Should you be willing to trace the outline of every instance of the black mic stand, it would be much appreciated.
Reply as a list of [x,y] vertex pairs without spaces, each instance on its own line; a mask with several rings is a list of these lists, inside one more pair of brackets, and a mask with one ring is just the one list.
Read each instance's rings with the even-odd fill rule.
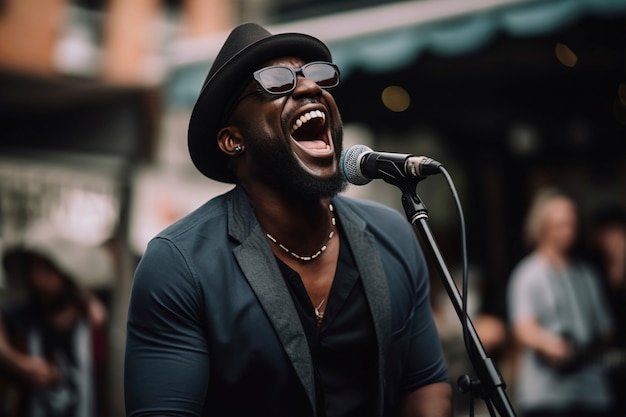
[[478,378],[470,378],[467,374],[459,377],[458,382],[459,390],[472,396],[483,398],[491,411],[490,402],[495,406],[501,416],[506,417],[516,417],[515,413],[505,391],[506,385],[494,361],[488,357],[470,318],[464,313],[462,305],[462,298],[454,281],[449,271],[428,223],[428,211],[416,193],[416,186],[423,178],[417,178],[408,179],[404,178],[383,180],[399,187],[402,192],[402,204],[409,222],[417,228],[429,249],[432,256],[436,259],[439,272],[444,285],[450,299],[462,324],[464,320],[469,336],[469,346],[466,344],[467,353]]

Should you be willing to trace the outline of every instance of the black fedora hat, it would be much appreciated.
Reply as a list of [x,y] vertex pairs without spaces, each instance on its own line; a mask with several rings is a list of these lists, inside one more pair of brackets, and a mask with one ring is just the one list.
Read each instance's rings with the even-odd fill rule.
[[306,61],[332,61],[331,53],[323,42],[309,35],[297,33],[285,33],[273,35],[260,25],[253,23],[245,23],[233,29],[213,62],[192,112],[188,132],[188,145],[191,158],[197,169],[207,177],[226,183],[236,183],[236,178],[227,165],[227,155],[220,150],[217,143],[217,133],[224,126],[237,99],[247,84],[247,79],[252,80],[251,73],[266,61],[284,56],[295,56]]

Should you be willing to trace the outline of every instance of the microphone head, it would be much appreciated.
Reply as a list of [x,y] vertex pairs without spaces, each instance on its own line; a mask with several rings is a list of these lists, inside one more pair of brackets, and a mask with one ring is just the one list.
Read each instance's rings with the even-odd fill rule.
[[364,175],[361,170],[361,163],[363,156],[372,152],[372,149],[364,145],[354,145],[347,149],[341,159],[341,165],[345,178],[351,183],[357,185],[364,185],[370,182],[371,179]]

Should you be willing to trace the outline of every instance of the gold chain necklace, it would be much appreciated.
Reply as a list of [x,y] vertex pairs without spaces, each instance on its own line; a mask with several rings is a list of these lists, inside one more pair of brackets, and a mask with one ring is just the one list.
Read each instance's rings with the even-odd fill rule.
[[331,229],[325,242],[322,246],[317,252],[312,255],[308,256],[304,256],[297,254],[289,249],[270,234],[266,233],[267,238],[271,240],[275,244],[287,253],[296,259],[300,261],[311,261],[319,257],[322,253],[326,251],[328,243],[334,235],[334,229],[336,222],[334,215],[334,210],[332,204],[329,204],[329,210],[331,214]]

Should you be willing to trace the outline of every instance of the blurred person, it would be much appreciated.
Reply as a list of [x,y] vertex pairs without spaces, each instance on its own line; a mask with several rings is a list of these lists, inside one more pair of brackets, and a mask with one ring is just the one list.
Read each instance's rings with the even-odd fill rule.
[[563,192],[555,189],[543,189],[536,195],[528,213],[525,226],[526,239],[533,249],[514,269],[509,283],[507,299],[513,335],[519,345],[520,353],[517,379],[515,383],[516,400],[523,417],[548,416],[608,416],[612,403],[611,393],[604,367],[590,360],[586,361],[586,353],[596,346],[604,343],[610,337],[612,322],[600,286],[599,279],[590,266],[572,254],[577,235],[577,208],[575,202]]
[[216,197],[151,240],[135,273],[129,305],[125,366],[125,395],[127,416],[179,415],[260,416],[354,416],[393,415],[432,417],[451,415],[451,391],[430,306],[428,272],[415,235],[406,219],[397,212],[374,202],[358,201],[337,195],[347,183],[338,165],[342,149],[342,124],[337,107],[328,89],[339,84],[339,69],[332,64],[329,50],[320,40],[300,33],[274,34],[251,22],[234,28],[216,57],[191,117],[188,136],[191,158],[204,176],[236,186],[229,192]]
[[112,264],[104,249],[87,247],[54,233],[40,228],[26,236],[25,243],[8,247],[3,256],[3,264],[12,287],[22,286],[23,297],[16,297],[0,310],[0,362],[3,415],[25,417],[82,417],[105,416],[106,401],[104,397],[106,348],[105,327],[107,316],[106,308],[100,300],[80,285],[84,280],[101,282],[111,276]]
[[595,211],[593,218],[593,242],[595,262],[601,274],[603,286],[615,324],[615,329],[612,347],[612,355],[606,358],[610,367],[610,373],[611,381],[616,400],[615,411],[616,416],[626,416],[626,364],[626,212],[626,208],[618,204],[602,206]]

